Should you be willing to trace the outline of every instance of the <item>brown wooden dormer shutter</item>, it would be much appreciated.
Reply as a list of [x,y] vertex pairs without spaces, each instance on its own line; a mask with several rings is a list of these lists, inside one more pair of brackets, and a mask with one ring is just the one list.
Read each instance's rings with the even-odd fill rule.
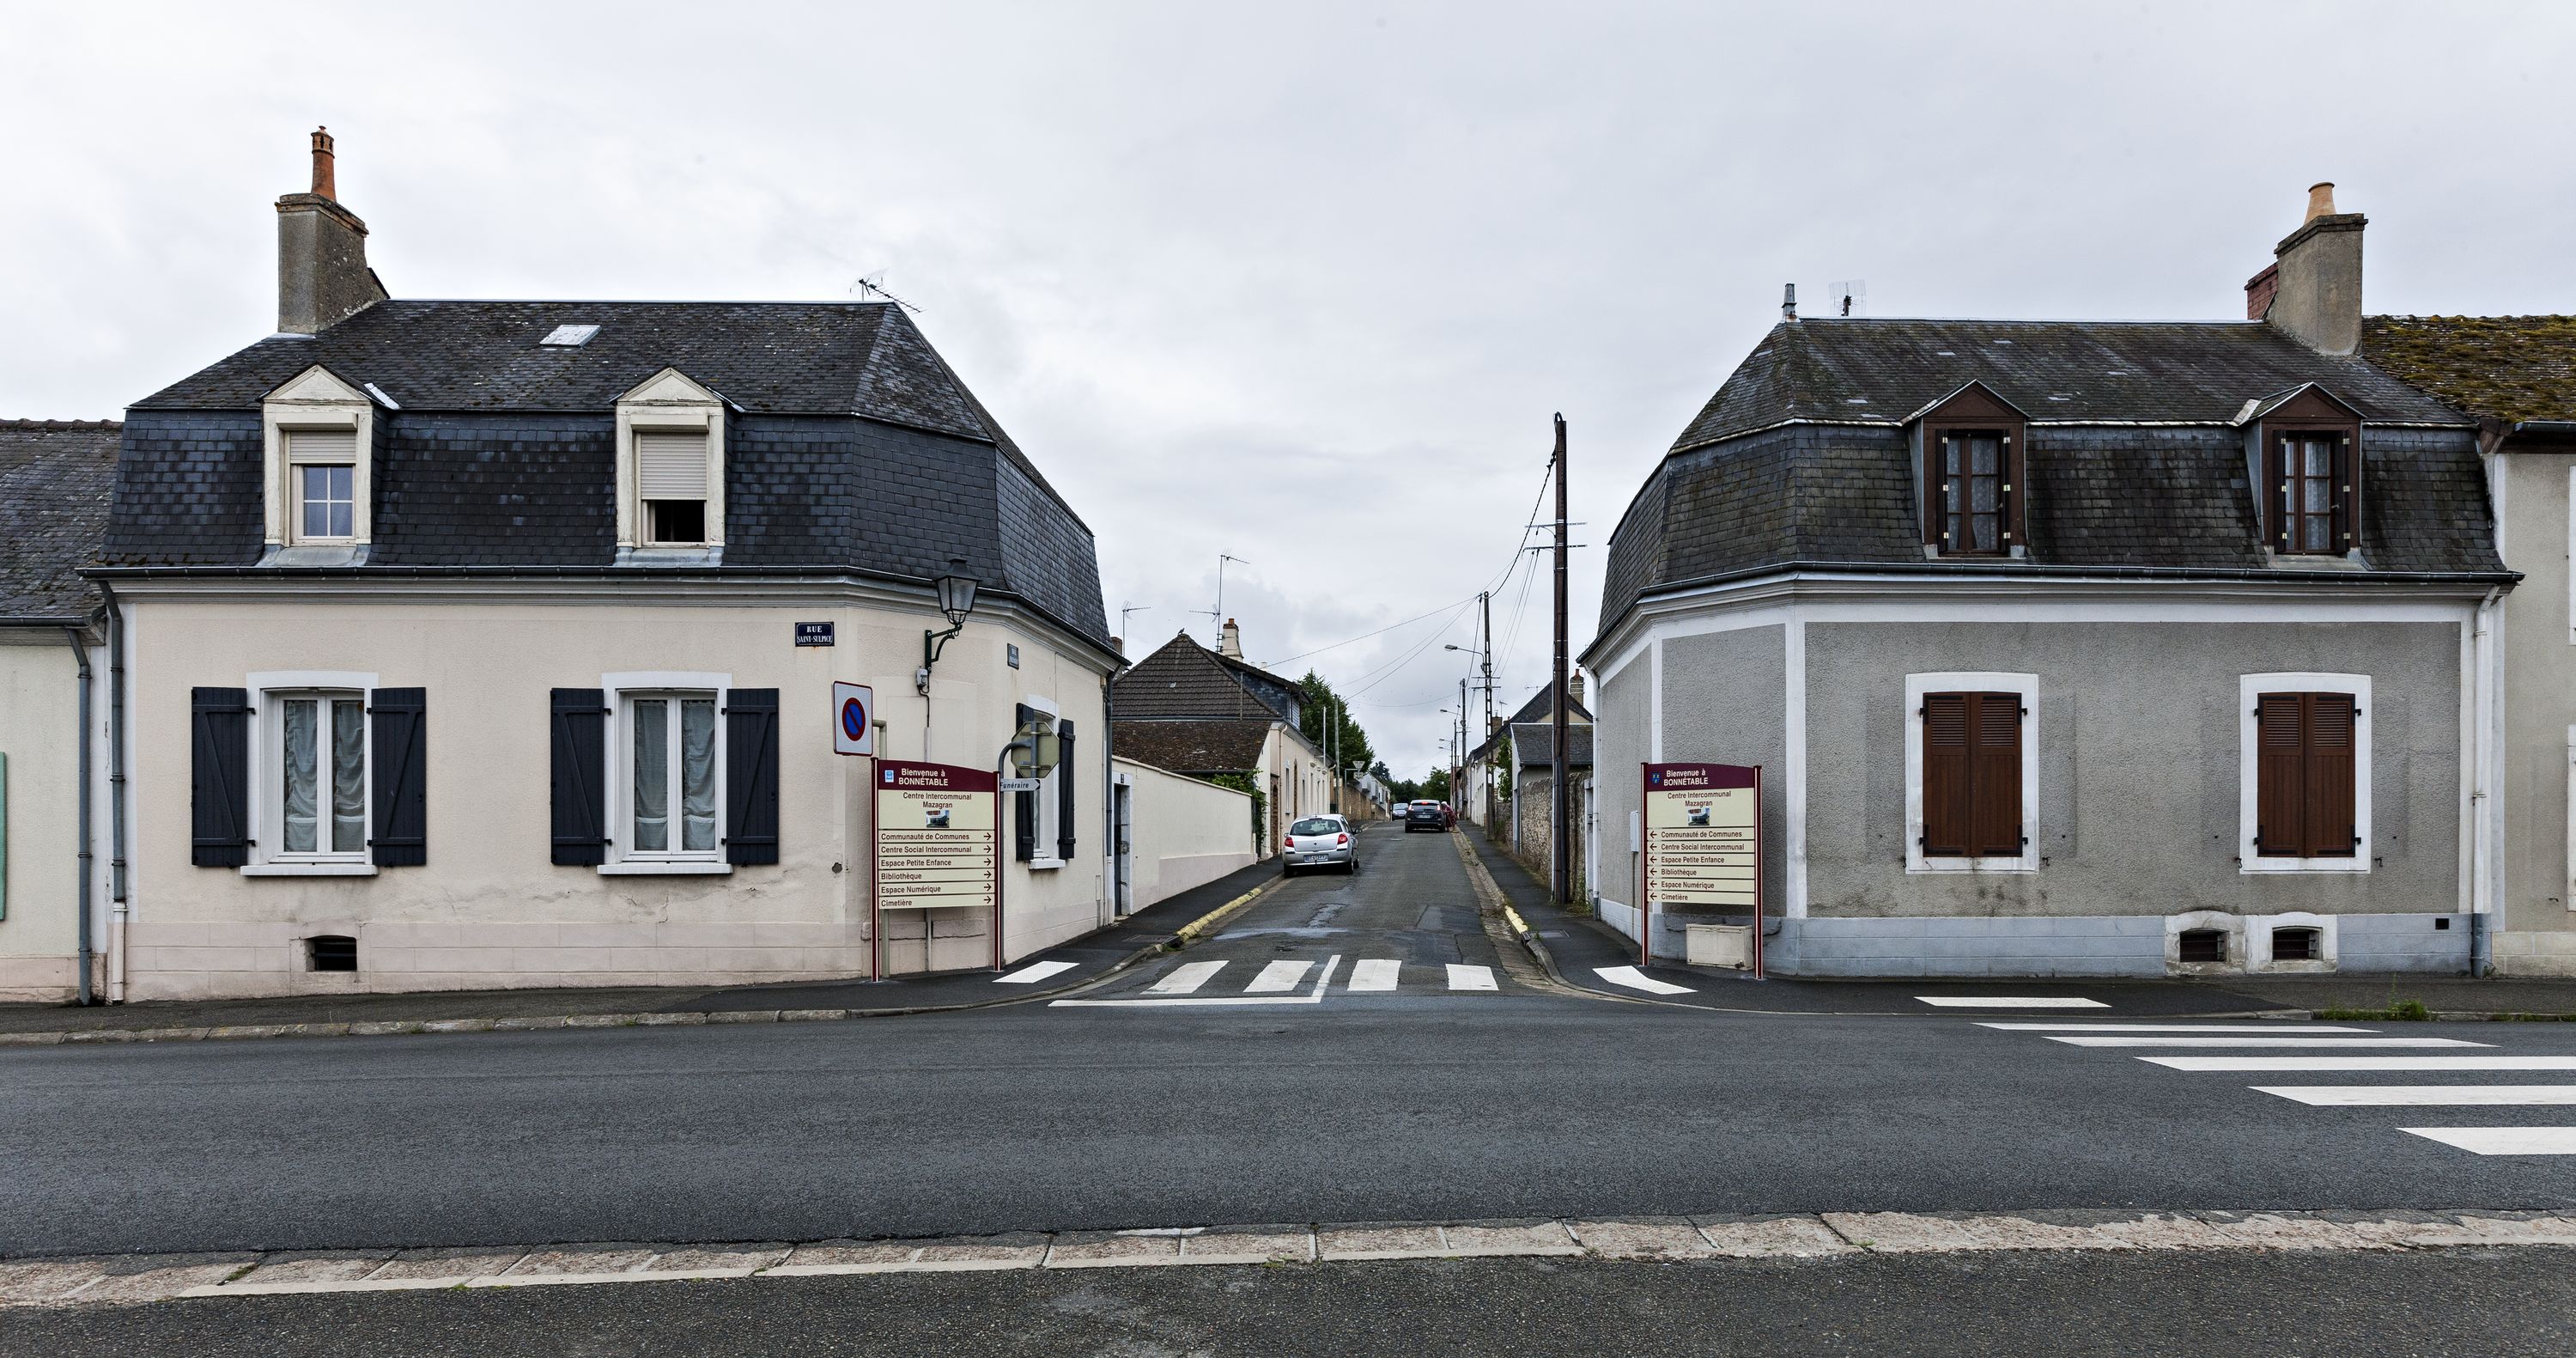
[[2357,524],[2356,520],[2358,464],[2353,436],[2347,432],[2335,435],[2333,466],[2334,487],[2333,498],[2334,552],[2347,553],[2357,548]]

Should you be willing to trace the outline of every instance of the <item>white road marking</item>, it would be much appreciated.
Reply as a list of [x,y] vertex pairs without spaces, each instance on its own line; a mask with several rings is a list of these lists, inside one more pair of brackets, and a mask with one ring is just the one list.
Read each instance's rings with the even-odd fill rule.
[[1154,995],[1184,995],[1196,991],[1211,979],[1227,964],[1223,961],[1201,961],[1185,963],[1177,967],[1168,975],[1147,989],[1146,993]]
[[2419,1037],[2260,1037],[2237,1035],[2205,1036],[2058,1036],[2045,1038],[2053,1042],[2088,1047],[2300,1047],[2335,1049],[2370,1048],[2486,1048],[2494,1045],[2458,1039]]
[[1645,976],[1637,966],[1626,966],[1595,968],[1596,974],[1611,984],[1654,994],[1680,994],[1695,993],[1692,988],[1668,983]]
[[2373,1085],[2351,1086],[2316,1085],[2312,1086],[2252,1086],[2254,1090],[2315,1106],[2507,1106],[2576,1105],[2576,1085]]
[[1292,992],[1296,990],[1306,974],[1315,964],[1310,961],[1275,961],[1268,964],[1245,988],[1245,994],[1275,994]]
[[[2286,1022],[2161,1024],[2107,1022],[2098,1023],[2072,1022],[2064,1023],[1981,1021],[1973,1025],[1996,1030],[2046,1032],[2119,1032],[2142,1033],[2165,1032],[2189,1033],[2206,1032],[2277,1032],[2285,1030]],[[2299,1033],[2371,1033],[2376,1029],[2333,1026],[2300,1021],[2290,1030]]]
[[[1156,997],[1149,990],[1146,997],[1127,999],[1060,999],[1049,1002],[1049,1007],[1237,1007],[1320,1004],[1342,958],[1335,955],[1327,959],[1321,976],[1307,993],[1299,995],[1249,997],[1245,996],[1204,997],[1183,995]],[[1223,963],[1201,963],[1189,965],[1219,966]]]
[[1059,960],[1038,962],[1006,975],[995,978],[996,983],[1013,984],[1028,984],[1037,982],[1073,969],[1078,964]]
[[1491,968],[1485,966],[1461,964],[1447,964],[1448,986],[1449,990],[1497,991],[1498,985]]
[[2310,1055],[2306,1056],[2141,1056],[2136,1059],[2178,1070],[2197,1072],[2398,1071],[2432,1072],[2532,1070],[2576,1070],[2576,1056],[2464,1055],[2386,1056],[2351,1055],[2347,1056]]
[[1355,992],[1383,992],[1396,990],[1400,971],[1400,962],[1390,959],[1367,959],[1356,962],[1346,989]]
[[1918,1001],[1937,1007],[2002,1009],[2007,1008],[2052,1009],[2109,1008],[2107,1003],[2079,997],[2000,996],[1982,997],[1936,996],[1917,996]]
[[2576,1127],[2421,1128],[2409,1127],[2401,1130],[2481,1155],[2576,1155]]

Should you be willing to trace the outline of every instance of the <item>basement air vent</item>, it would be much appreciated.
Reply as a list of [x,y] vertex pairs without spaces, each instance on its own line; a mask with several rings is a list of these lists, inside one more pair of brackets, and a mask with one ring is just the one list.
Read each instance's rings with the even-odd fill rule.
[[2272,933],[2272,956],[2277,961],[2315,961],[2321,959],[2320,930],[2313,927],[2276,928]]
[[2178,960],[2183,963],[2222,963],[2226,961],[2226,932],[2218,929],[2195,929],[2182,931],[2179,936],[2179,949]]
[[310,969],[317,972],[354,972],[358,970],[357,940],[349,936],[328,935],[309,938],[307,942]]
[[579,347],[584,345],[596,335],[601,327],[596,324],[567,324],[558,326],[540,341],[541,345],[559,347]]

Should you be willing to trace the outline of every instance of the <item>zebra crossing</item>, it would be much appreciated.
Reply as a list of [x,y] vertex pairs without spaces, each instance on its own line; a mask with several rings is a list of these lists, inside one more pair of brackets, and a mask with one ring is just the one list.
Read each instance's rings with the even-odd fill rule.
[[1353,961],[1346,975],[1341,968],[1345,958],[1337,954],[1321,959],[1290,959],[1238,965],[1230,959],[1180,962],[1135,993],[1101,998],[1076,997],[1051,1001],[1049,1007],[1096,1008],[1232,1007],[1319,1004],[1332,993],[1387,994],[1401,992],[1500,993],[1501,985],[1493,967],[1471,963],[1407,964],[1395,958],[1364,958]]
[[[2490,1072],[2576,1071],[2576,1055],[2498,1053],[2493,1043],[2459,1038],[2386,1035],[2378,1029],[2301,1023],[2065,1023],[1985,1021],[1975,1025],[2087,1050],[2116,1050],[2159,1068],[2188,1073],[2381,1073],[2476,1074]],[[2257,1084],[2248,1091],[2311,1107],[2436,1109],[2447,1108],[2576,1106],[2576,1084],[2463,1083],[2455,1084]],[[2576,1126],[2416,1126],[2393,1129],[2481,1156],[2576,1155]],[[2272,1049],[2264,1054],[2234,1054],[2256,1048]],[[2233,1049],[2230,1054],[2197,1054],[2213,1049]]]

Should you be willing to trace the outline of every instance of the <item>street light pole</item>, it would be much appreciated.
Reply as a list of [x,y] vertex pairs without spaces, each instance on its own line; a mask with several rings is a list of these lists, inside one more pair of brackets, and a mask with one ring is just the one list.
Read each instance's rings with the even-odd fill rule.
[[1551,740],[1552,770],[1551,805],[1552,895],[1557,904],[1567,903],[1571,897],[1568,766],[1568,525],[1567,426],[1560,412],[1554,418],[1555,533],[1553,559],[1553,612],[1554,652],[1551,682],[1553,692]]

